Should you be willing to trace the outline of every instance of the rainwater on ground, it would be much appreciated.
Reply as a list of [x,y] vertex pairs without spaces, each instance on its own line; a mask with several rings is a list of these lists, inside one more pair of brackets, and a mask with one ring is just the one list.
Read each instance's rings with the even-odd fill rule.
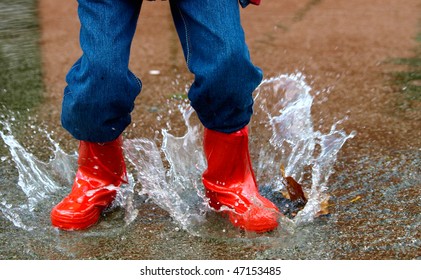
[[[129,173],[129,183],[121,188],[115,203],[103,214],[99,223],[87,230],[72,232],[59,231],[50,225],[49,217],[50,209],[69,192],[76,166],[76,143],[58,125],[58,121],[50,122],[60,113],[55,98],[35,99],[35,103],[20,106],[18,90],[11,86],[16,68],[13,63],[21,54],[13,55],[11,46],[17,40],[9,40],[11,27],[21,30],[31,29],[3,19],[3,14],[11,14],[4,6],[0,6],[2,57],[11,63],[1,71],[0,148],[0,259],[414,259],[421,257],[420,223],[421,147],[418,139],[404,143],[406,137],[392,134],[398,129],[396,122],[386,123],[393,126],[389,131],[380,125],[378,134],[354,124],[362,117],[353,111],[338,110],[336,87],[332,83],[321,89],[319,79],[325,75],[307,77],[299,72],[268,76],[255,92],[255,113],[250,124],[250,143],[252,160],[261,192],[279,205],[285,215],[279,218],[280,226],[276,231],[259,235],[238,230],[208,208],[203,193],[200,177],[206,167],[201,146],[202,129],[193,111],[187,104],[183,90],[163,93],[165,103],[151,105],[144,110],[150,116],[135,115],[135,120],[126,132],[124,146]],[[302,184],[309,200],[304,209],[296,210],[293,204],[283,197],[285,188],[280,169],[282,165],[286,176],[292,176]],[[39,59],[36,54],[25,71],[32,71],[27,88],[39,88]],[[183,71],[164,73],[169,75],[175,88],[188,88],[188,83],[179,75]],[[33,17],[35,7],[26,5],[32,1],[17,1],[21,13]],[[417,128],[413,123],[396,113],[402,127]],[[27,34],[17,33],[27,43]],[[146,126],[142,133],[135,132]],[[30,7],[23,13],[22,7]],[[162,83],[162,90],[168,90]]]

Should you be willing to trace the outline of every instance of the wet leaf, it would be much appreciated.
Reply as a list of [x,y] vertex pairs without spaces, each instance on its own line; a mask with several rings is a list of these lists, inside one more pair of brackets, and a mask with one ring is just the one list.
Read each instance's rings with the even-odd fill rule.
[[290,200],[295,201],[301,201],[304,205],[307,203],[307,199],[302,188],[302,185],[297,182],[293,177],[289,176],[285,176],[284,166],[283,168],[282,164],[280,169],[282,175],[285,180],[285,184],[287,189],[288,195]]
[[361,199],[361,195],[360,197],[359,195],[353,199],[349,201],[349,203],[353,203]]
[[330,208],[328,207],[332,205],[330,204],[329,203],[330,196],[326,196],[326,198],[322,201],[320,205],[321,209],[320,210],[315,216],[316,217],[323,216],[321,215],[326,215],[330,213],[328,208]]
[[304,194],[301,184],[295,181],[295,179],[289,176],[284,178],[287,184],[286,185],[289,196],[292,201],[296,201],[301,200],[304,204],[307,203],[307,199]]
[[[293,177],[289,176],[285,176],[285,169],[281,164],[280,169],[281,173],[284,180],[287,191],[281,193],[284,197],[294,202],[296,209],[301,209],[307,204],[307,199],[303,190],[302,185],[297,182]],[[329,207],[333,205],[329,203],[330,196],[325,194],[325,198],[322,201],[320,205],[320,211],[314,216],[317,217],[325,215],[330,214]],[[294,217],[297,213],[292,211],[291,216]],[[353,200],[355,201],[361,198],[358,197]]]

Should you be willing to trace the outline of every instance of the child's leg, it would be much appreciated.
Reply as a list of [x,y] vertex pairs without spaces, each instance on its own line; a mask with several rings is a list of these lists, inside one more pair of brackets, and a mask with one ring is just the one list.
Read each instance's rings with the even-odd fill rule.
[[134,106],[134,101],[141,89],[141,82],[128,70],[130,48],[142,2],[141,0],[107,0],[99,1],[79,0],[78,12],[81,25],[80,42],[83,54],[70,70],[66,78],[68,85],[65,90],[64,94],[62,112],[62,124],[76,139],[94,142],[104,142],[111,141],[117,138],[131,121],[130,114]]
[[274,230],[278,225],[279,211],[274,204],[259,194],[251,162],[248,145],[248,130],[246,126],[251,119],[253,102],[252,93],[262,80],[262,74],[260,69],[254,66],[251,61],[241,25],[238,0],[172,0],[171,5],[172,11],[189,69],[195,74],[195,80],[189,91],[189,98],[200,119],[206,128],[203,143],[208,166],[202,177],[203,182],[210,206],[216,210],[225,211],[233,225],[250,231],[263,232]]
[[189,98],[200,119],[206,128],[227,133],[237,131],[249,123],[252,112],[253,101],[252,93],[262,80],[262,72],[252,64],[241,24],[238,0],[172,0],[170,3],[176,27],[181,41],[188,66],[190,70],[195,76],[195,80],[189,91]]
[[116,188],[126,181],[126,170],[122,148],[122,140],[119,136],[130,122],[130,114],[134,106],[134,100],[141,89],[140,82],[128,69],[130,47],[135,30],[140,8],[142,1],[136,0],[105,0],[99,1],[79,0],[79,15],[81,24],[80,43],[84,53],[68,73],[62,111],[62,124],[74,137],[80,140],[78,168],[71,192],[51,210],[51,220],[53,225],[65,230],[77,230],[89,227],[96,223],[100,217],[101,211],[110,205],[116,195]]

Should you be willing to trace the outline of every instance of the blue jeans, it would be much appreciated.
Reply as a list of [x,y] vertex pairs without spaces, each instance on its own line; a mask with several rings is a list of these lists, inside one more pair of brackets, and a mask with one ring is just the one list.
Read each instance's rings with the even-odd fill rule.
[[[80,43],[83,54],[72,67],[66,77],[67,86],[64,93],[61,118],[63,127],[69,131],[76,139],[94,142],[105,142],[115,140],[131,122],[131,113],[134,108],[134,102],[142,87],[141,81],[128,69],[130,49],[141,6],[143,0],[79,0],[78,12],[81,24]],[[262,71],[252,64],[240,20],[238,0],[169,0],[174,21],[180,40],[188,67],[195,77],[188,94],[189,99],[203,125],[209,129],[229,133],[240,129],[249,123],[253,110],[253,102],[252,93],[262,80]]]

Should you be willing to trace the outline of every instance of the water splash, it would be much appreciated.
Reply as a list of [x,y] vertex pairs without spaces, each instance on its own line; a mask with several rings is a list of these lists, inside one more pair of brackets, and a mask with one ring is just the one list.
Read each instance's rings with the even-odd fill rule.
[[[57,160],[53,160],[50,165],[38,160],[34,155],[30,153],[17,141],[13,135],[10,122],[1,120],[0,123],[3,127],[3,130],[0,130],[0,135],[7,146],[15,166],[18,172],[17,188],[12,188],[5,183],[5,178],[2,178],[3,188],[0,194],[2,198],[0,206],[0,210],[7,219],[13,223],[16,227],[32,231],[35,227],[31,220],[34,220],[34,213],[38,208],[40,204],[59,188],[59,185],[55,179],[55,175],[60,173],[60,169],[65,168],[67,163],[66,157],[62,157],[61,150],[56,152],[57,156]],[[4,161],[9,157],[3,157]]]
[[[263,81],[257,90],[255,101],[257,107],[251,127],[251,152],[255,162],[257,182],[266,188],[265,194],[274,200],[274,193],[279,193],[285,189],[285,182],[279,170],[280,166],[284,167],[286,176],[291,176],[300,182],[311,176],[311,187],[305,190],[309,201],[294,219],[280,216],[281,228],[286,228],[293,232],[295,226],[313,220],[320,210],[323,202],[328,199],[328,180],[333,171],[333,166],[340,149],[346,141],[355,136],[355,131],[350,134],[336,128],[343,120],[333,124],[329,133],[325,134],[314,130],[311,112],[313,97],[310,93],[311,89],[305,82],[304,75],[283,75]],[[189,106],[180,106],[180,111],[185,121],[187,132],[183,137],[175,137],[164,129],[161,152],[155,142],[145,139],[129,140],[127,156],[137,170],[142,189],[141,193],[146,195],[162,208],[166,210],[182,228],[196,235],[212,235],[211,227],[205,227],[209,222],[210,209],[207,205],[201,185],[201,175],[206,168],[206,164],[201,145],[200,126],[191,125],[190,121],[193,111]],[[168,164],[168,172],[164,163]]]
[[[264,188],[265,194],[271,199],[285,189],[284,181],[279,170],[280,166],[284,167],[285,175],[294,177],[298,182],[309,182],[305,191],[309,201],[303,210],[299,211],[295,218],[280,217],[281,228],[294,229],[297,225],[312,221],[320,209],[322,203],[328,196],[328,180],[333,171],[333,167],[338,153],[345,142],[354,136],[354,132],[349,134],[336,128],[341,122],[334,123],[327,135],[314,130],[311,109],[314,97],[310,94],[311,89],[306,83],[303,75],[284,75],[264,80],[257,90],[255,100],[255,112],[250,128],[250,143],[251,153],[258,183]],[[138,212],[135,199],[145,196],[171,215],[176,225],[194,235],[228,237],[238,237],[238,231],[231,228],[229,224],[208,208],[201,181],[201,175],[206,167],[201,141],[202,125],[190,123],[195,111],[183,103],[178,109],[184,119],[187,131],[184,136],[176,137],[167,130],[162,129],[162,141],[141,138],[137,139],[126,139],[124,143],[125,154],[133,173],[129,175],[129,183],[120,189],[113,207],[122,207],[125,211],[124,221],[128,225],[136,219]],[[2,198],[0,210],[15,226],[27,230],[32,230],[46,225],[47,220],[40,224],[37,207],[56,196],[64,196],[69,190],[69,186],[72,182],[76,166],[76,156],[65,153],[46,131],[41,132],[46,135],[53,149],[53,158],[47,162],[41,161],[27,151],[15,138],[8,122],[0,120],[3,129],[0,134],[7,146],[18,172],[18,187],[26,201],[17,201],[1,191]],[[50,201],[46,207],[52,206]]]
[[[0,124],[3,128],[0,132],[0,136],[6,145],[10,154],[11,163],[17,170],[18,175],[17,188],[11,187],[15,183],[6,180],[9,178],[2,178],[2,187],[0,190],[1,199],[0,204],[0,211],[5,217],[17,227],[29,231],[38,230],[43,231],[50,226],[49,215],[52,206],[59,201],[63,196],[69,192],[74,178],[77,165],[77,154],[68,154],[62,149],[57,142],[52,139],[51,134],[47,131],[39,128],[38,132],[47,138],[48,142],[43,148],[52,147],[52,156],[49,161],[45,162],[40,160],[33,154],[23,147],[14,135],[11,124],[16,120],[12,116],[9,120],[0,120]],[[137,212],[133,205],[134,183],[133,177],[129,174],[129,184],[119,189],[115,202],[110,208],[121,207],[127,210],[124,219],[126,223],[130,223],[136,218]],[[3,161],[7,162],[8,156],[2,156]],[[10,173],[7,177],[13,177]]]
[[201,174],[205,167],[205,162],[199,141],[200,135],[198,126],[190,126],[189,121],[190,117],[193,112],[192,108],[185,108],[179,107],[184,117],[188,131],[183,137],[177,137],[171,134],[166,129],[162,130],[163,138],[161,150],[159,150],[155,142],[148,139],[140,139],[126,140],[125,144],[126,156],[135,168],[139,184],[141,185],[140,195],[147,195],[156,204],[169,213],[182,228],[191,232],[195,228],[201,225],[205,220],[204,216],[207,210],[206,204],[204,201],[204,195],[200,189],[201,183]]
[[[259,145],[260,147],[257,172],[257,179],[261,185],[270,185],[274,192],[285,190],[285,182],[279,171],[281,165],[284,169],[285,176],[291,176],[301,183],[307,177],[311,177],[311,188],[306,190],[308,201],[304,209],[300,211],[293,221],[296,225],[312,221],[321,209],[321,204],[328,199],[328,179],[333,172],[333,168],[336,161],[338,152],[347,140],[355,136],[355,131],[348,134],[342,130],[337,130],[337,126],[346,119],[341,120],[332,125],[329,133],[325,134],[319,131],[315,131],[311,114],[311,107],[315,98],[310,94],[311,88],[306,84],[304,75],[299,73],[292,75],[283,75],[263,81],[257,90],[256,101],[258,105],[259,114],[265,114],[267,119],[254,124],[257,131],[261,127],[269,125],[271,131],[269,140],[259,136],[261,143],[270,143],[270,147]],[[258,132],[260,136],[266,134]]]
[[[31,212],[38,203],[47,197],[57,189],[58,184],[56,183],[52,174],[61,172],[66,170],[67,164],[66,156],[64,158],[60,149],[56,150],[57,160],[53,160],[49,165],[39,160],[33,155],[25,150],[25,149],[14,137],[9,123],[2,123],[6,132],[0,131],[0,135],[8,147],[19,174],[18,183],[20,190],[24,192],[28,200],[28,208]],[[57,149],[58,145],[54,145]]]

